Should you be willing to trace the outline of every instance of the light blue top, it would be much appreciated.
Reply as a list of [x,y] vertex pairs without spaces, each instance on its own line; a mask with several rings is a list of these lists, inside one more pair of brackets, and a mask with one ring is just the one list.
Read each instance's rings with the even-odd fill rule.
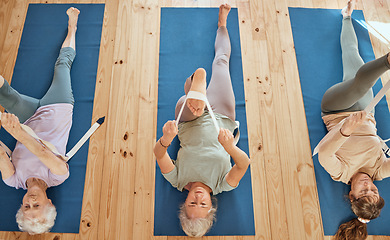
[[[235,189],[226,182],[226,175],[232,167],[231,165],[230,156],[219,142],[217,133],[209,113],[206,110],[203,115],[192,121],[180,123],[178,137],[180,141],[180,147],[175,164],[175,168],[171,171],[163,175],[173,186],[182,191],[187,184],[191,182],[201,182],[210,187],[212,191],[213,195],[226,191]],[[215,113],[216,118],[220,128],[224,128],[233,132],[237,125],[233,120],[221,114]]]

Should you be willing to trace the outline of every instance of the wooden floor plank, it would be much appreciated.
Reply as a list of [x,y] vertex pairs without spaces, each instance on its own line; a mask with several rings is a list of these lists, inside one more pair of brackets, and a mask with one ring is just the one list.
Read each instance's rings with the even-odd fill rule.
[[[254,207],[255,227],[258,239],[271,239],[271,229],[269,215],[268,198],[265,172],[264,151],[262,146],[263,142],[261,132],[260,102],[256,100],[259,98],[254,96],[258,95],[257,87],[260,76],[256,66],[260,63],[256,55],[253,50],[255,47],[252,34],[254,27],[251,16],[250,4],[247,2],[238,2],[239,23],[243,65],[243,75],[245,90],[245,94],[247,118],[249,149],[251,161],[251,173],[253,190],[252,193]],[[252,98],[247,97],[252,95]]]
[[3,50],[3,48],[4,42],[6,38],[9,24],[11,20],[12,12],[13,7],[14,9],[15,1],[9,0],[5,0],[0,2],[0,32],[3,34],[0,34],[0,54]]
[[[132,6],[137,17],[139,19],[138,26],[144,26],[141,28],[137,28],[136,33],[140,47],[134,56],[134,60],[136,60],[135,69],[136,69],[134,79],[140,81],[139,98],[138,127],[137,136],[138,134],[137,148],[129,150],[134,152],[134,161],[136,162],[134,208],[133,239],[153,239],[154,197],[155,159],[152,151],[155,141],[152,140],[156,138],[157,106],[158,66],[159,53],[160,7],[151,0],[149,1],[134,1]],[[140,150],[142,149],[150,149],[150,151]]]

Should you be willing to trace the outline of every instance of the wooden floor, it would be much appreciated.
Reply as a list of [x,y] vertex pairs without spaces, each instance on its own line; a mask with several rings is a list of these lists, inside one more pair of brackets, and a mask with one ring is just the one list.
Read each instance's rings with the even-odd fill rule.
[[[187,239],[184,237],[153,237],[154,209],[154,186],[155,162],[152,150],[156,134],[160,7],[217,7],[222,3],[226,2],[238,8],[240,29],[247,112],[255,216],[256,236],[203,237],[208,240],[225,240],[280,239],[303,240],[324,239],[315,179],[293,43],[287,7],[303,7],[342,8],[347,0],[150,0],[0,0],[0,74],[11,80],[28,3],[106,3],[99,62],[93,120],[103,115],[108,116],[107,123],[91,138],[79,235],[52,233],[33,237],[21,232],[0,232],[0,239],[36,239],[71,240],[75,239],[142,240],[146,239],[169,240]],[[367,20],[390,22],[390,0],[359,0],[358,9],[363,9]],[[372,37],[376,57],[390,50]],[[373,237],[368,239],[390,239],[390,237]],[[388,74],[383,80],[390,79]]]

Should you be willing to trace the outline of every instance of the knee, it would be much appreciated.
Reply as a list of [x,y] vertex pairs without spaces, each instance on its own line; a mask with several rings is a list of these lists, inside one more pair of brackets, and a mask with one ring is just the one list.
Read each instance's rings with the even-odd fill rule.
[[56,68],[63,67],[65,67],[69,69],[71,68],[72,63],[68,58],[64,57],[59,57],[56,62],[55,65]]
[[55,66],[62,66],[66,67],[70,69],[71,67],[76,54],[74,50],[75,49],[69,48],[62,48],[56,62]]
[[213,64],[220,65],[224,65],[228,66],[229,62],[229,56],[226,54],[220,54],[222,55],[217,55],[214,60]]

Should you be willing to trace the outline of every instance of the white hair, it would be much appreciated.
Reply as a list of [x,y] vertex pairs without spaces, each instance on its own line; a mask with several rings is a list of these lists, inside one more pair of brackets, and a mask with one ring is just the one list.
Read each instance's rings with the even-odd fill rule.
[[47,232],[49,232],[52,227],[53,227],[56,217],[57,214],[55,206],[51,204],[47,204],[44,210],[44,214],[43,218],[45,219],[43,222],[38,219],[26,219],[22,210],[22,207],[19,209],[16,215],[16,221],[20,230],[23,231],[27,232],[31,235],[37,234],[41,234]]
[[186,204],[184,203],[180,206],[179,217],[183,231],[189,236],[192,237],[201,237],[205,235],[211,228],[213,224],[213,223],[216,219],[216,207],[211,207],[208,214],[205,218],[189,218],[186,212]]

